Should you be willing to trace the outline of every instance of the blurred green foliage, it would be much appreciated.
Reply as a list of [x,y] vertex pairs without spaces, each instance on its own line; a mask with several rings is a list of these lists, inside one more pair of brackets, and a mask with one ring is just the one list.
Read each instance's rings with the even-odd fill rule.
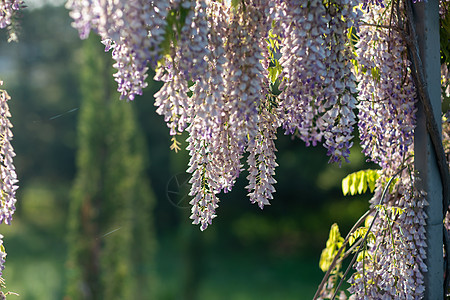
[[112,77],[112,59],[105,53],[98,37],[93,36],[84,42],[82,50],[81,80],[81,100],[78,124],[77,173],[75,178],[69,210],[68,251],[69,255],[67,263],[67,299],[145,299],[152,298],[154,263],[153,257],[155,248],[152,207],[155,201],[145,170],[148,157],[141,130],[137,125],[133,107],[122,101],[117,101],[118,96]]

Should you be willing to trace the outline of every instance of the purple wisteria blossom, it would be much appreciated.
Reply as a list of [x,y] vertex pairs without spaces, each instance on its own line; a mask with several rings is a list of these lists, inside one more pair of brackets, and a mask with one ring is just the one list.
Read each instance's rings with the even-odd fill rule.
[[81,38],[87,38],[91,30],[99,34],[106,46],[107,51],[112,49],[112,56],[115,61],[114,67],[118,70],[114,75],[119,91],[122,99],[134,100],[135,95],[142,95],[142,89],[146,87],[146,82],[148,66],[155,67],[161,55],[159,47],[164,39],[166,20],[171,4],[167,1],[158,1],[130,0],[126,1],[120,0],[69,0],[66,5],[74,21],[72,25],[78,30]]
[[326,10],[322,1],[314,0],[310,4],[297,0],[282,1],[277,10],[277,26],[274,31],[281,39],[282,45],[280,63],[283,68],[282,76],[284,79],[279,87],[282,92],[280,96],[282,101],[280,105],[282,116],[283,126],[288,134],[297,133],[306,143],[315,145],[322,140],[323,133],[317,131],[315,121],[318,111],[316,100],[321,91],[321,83],[327,72],[326,67],[323,62],[326,58],[326,52],[323,36],[329,34],[330,30],[327,25],[330,19],[326,14]]
[[262,103],[260,111],[258,115],[258,125],[259,131],[254,140],[250,142],[247,148],[249,155],[247,161],[249,168],[249,174],[247,178],[249,182],[248,186],[246,187],[249,192],[250,201],[253,203],[257,203],[260,208],[263,209],[264,205],[270,205],[269,200],[273,199],[272,195],[275,191],[274,185],[276,181],[273,176],[275,175],[275,169],[278,165],[275,161],[276,157],[275,152],[277,151],[275,146],[276,134],[279,124],[278,115],[269,110],[270,106],[267,100],[266,103]]
[[269,28],[266,25],[264,12],[265,8],[264,1],[258,1],[248,1],[245,6],[245,13],[242,6],[239,10],[231,11],[231,16],[228,28],[227,37],[227,42],[225,47],[227,62],[224,67],[226,76],[225,78],[227,99],[225,103],[227,111],[229,115],[231,130],[234,137],[238,144],[240,153],[244,151],[247,142],[254,139],[258,129],[257,125],[258,119],[257,115],[260,102],[265,96],[266,92],[264,88],[265,77],[264,76],[265,70],[260,61],[263,60],[261,43],[261,39],[267,37]]
[[277,26],[275,31],[281,38],[282,43],[280,63],[283,68],[282,75],[284,79],[280,86],[281,109],[283,125],[287,133],[296,134],[309,145],[315,145],[324,139],[324,145],[328,150],[331,162],[339,162],[343,159],[348,161],[349,150],[352,145],[352,138],[353,126],[356,122],[353,110],[356,108],[356,79],[351,71],[352,67],[351,63],[352,53],[349,48],[347,34],[351,27],[355,27],[361,16],[361,12],[352,8],[358,3],[350,0],[336,1],[327,7],[321,0],[306,2],[295,0],[283,1],[278,8]]
[[[190,195],[194,197],[191,201],[192,209],[191,218],[194,224],[201,224],[201,230],[205,229],[216,216],[215,210],[218,206],[219,200],[216,195],[221,191],[230,188],[234,183],[235,177],[227,175],[233,172],[228,166],[227,150],[228,146],[227,138],[223,139],[222,135],[228,133],[224,128],[225,116],[223,94],[224,90],[223,71],[223,64],[225,63],[223,41],[221,34],[226,26],[226,16],[223,9],[217,11],[223,13],[214,13],[210,10],[203,11],[206,6],[203,1],[196,4],[202,6],[200,10],[206,18],[207,23],[202,21],[201,28],[191,30],[203,31],[202,36],[211,39],[205,50],[197,48],[202,39],[198,39],[187,51],[192,56],[196,51],[201,59],[200,64],[196,64],[199,60],[188,62],[187,67],[192,70],[194,64],[205,66],[197,71],[193,70],[190,73],[196,81],[193,87],[192,104],[193,102],[192,113],[193,117],[191,124],[187,129],[189,133],[188,148],[191,157],[187,172],[192,173]],[[222,4],[216,3],[219,7]],[[221,144],[225,141],[225,145]]]
[[0,0],[0,28],[5,28],[11,24],[13,16],[23,5],[23,1],[19,0]]
[[[203,231],[214,217],[219,201],[215,194],[229,191],[242,170],[241,159],[247,145],[254,144],[258,130],[258,109],[260,101],[265,97],[264,83],[266,79],[265,70],[261,63],[263,50],[261,40],[268,35],[269,24],[265,18],[265,12],[268,8],[267,1],[251,1],[245,5],[245,14],[242,6],[234,10],[224,4],[212,3],[208,15],[209,29],[208,36],[210,40],[209,52],[195,51],[201,54],[196,60],[188,59],[184,66],[190,66],[193,62],[201,66],[203,57],[209,66],[198,71],[191,71],[195,83],[192,89],[192,123],[187,129],[190,134],[188,139],[191,158],[188,171],[193,174],[191,181],[192,187],[190,195],[194,197],[191,203],[193,205],[191,218],[195,224],[200,223]],[[184,56],[193,52],[192,48],[196,49],[195,43],[201,42],[202,33],[199,39],[192,45],[180,54]]]
[[2,273],[3,271],[5,266],[4,265],[7,254],[3,245],[3,235],[0,234],[0,278],[2,278]]
[[[416,178],[411,181],[409,172],[403,172],[398,182],[393,189],[392,193],[387,194],[381,206],[376,207],[380,212],[378,218],[374,220],[374,225],[372,229],[374,239],[369,239],[366,250],[362,253],[355,266],[356,271],[349,281],[351,285],[349,290],[355,299],[422,299],[424,291],[424,278],[423,273],[428,271],[425,264],[426,256],[426,242],[425,233],[426,215],[423,208],[428,205],[425,193],[414,188]],[[376,190],[371,202],[373,206],[378,204],[384,187],[380,184]],[[386,182],[384,177],[379,180]]]
[[358,63],[357,78],[359,82],[359,121],[358,126],[360,133],[361,144],[364,154],[371,160],[377,163],[384,169],[388,168],[393,171],[397,169],[404,159],[410,155],[415,125],[416,100],[416,94],[409,68],[410,63],[407,58],[404,44],[397,31],[380,28],[373,31],[373,25],[381,19],[388,23],[389,19],[381,17],[387,10],[373,8],[365,15],[364,20],[368,25],[361,26],[360,39],[357,45]]
[[205,1],[201,0],[202,1],[187,1],[183,2],[185,7],[190,7],[191,5],[195,5],[192,10],[190,10],[186,18],[185,25],[182,29],[179,42],[179,47],[177,51],[177,55],[182,57],[179,62],[179,70],[184,73],[185,78],[189,78],[194,81],[198,80],[202,76],[204,71],[207,67],[207,63],[206,58],[209,54],[209,40],[209,31],[207,17],[207,6]]
[[14,215],[15,210],[17,183],[18,181],[13,162],[13,158],[15,155],[11,142],[13,135],[11,130],[12,125],[9,119],[11,116],[7,102],[11,98],[5,90],[0,90],[0,136],[1,140],[0,147],[0,156],[1,162],[0,166],[1,170],[1,176],[0,189],[1,193],[0,216],[0,223],[11,224],[13,213]]
[[187,125],[189,116],[188,117],[188,112],[190,105],[187,94],[189,90],[187,81],[180,72],[176,69],[176,64],[167,62],[165,66],[158,69],[154,79],[158,81],[164,82],[163,86],[155,95],[155,104],[158,108],[157,113],[164,116],[164,119],[170,129],[170,135],[177,135],[177,132],[183,132]]

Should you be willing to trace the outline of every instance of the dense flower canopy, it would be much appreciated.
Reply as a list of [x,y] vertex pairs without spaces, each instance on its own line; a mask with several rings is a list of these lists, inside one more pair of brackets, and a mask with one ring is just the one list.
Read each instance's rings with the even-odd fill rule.
[[[0,139],[1,143],[0,152],[1,165],[0,163],[1,175],[0,187],[1,191],[0,218],[0,223],[11,224],[12,216],[15,210],[17,185],[16,184],[18,181],[13,162],[13,158],[15,155],[11,142],[13,135],[11,130],[12,125],[9,119],[10,115],[8,103],[10,97],[6,91],[0,89]],[[3,84],[1,81],[0,85]]]
[[108,52],[111,48],[117,71],[115,77],[121,97],[132,101],[137,93],[141,95],[149,67],[157,70],[155,79],[165,83],[156,96],[157,113],[163,115],[173,137],[173,149],[178,147],[177,135],[186,130],[189,134],[188,147],[191,158],[188,170],[191,174],[192,220],[204,230],[215,216],[219,201],[217,194],[230,190],[243,168],[242,159],[245,153],[249,153],[247,160],[250,200],[262,208],[273,198],[276,151],[274,141],[279,127],[312,145],[320,143],[327,149],[331,162],[347,162],[353,141],[354,125],[358,124],[362,146],[367,157],[386,169],[395,170],[409,153],[413,138],[416,93],[412,81],[404,42],[397,32],[389,27],[375,28],[376,22],[393,26],[390,15],[394,14],[390,2],[345,0],[326,2],[315,0],[306,2],[298,0],[280,1],[257,0],[239,1],[88,1],[70,0],[67,4],[81,37],[86,38],[92,29],[101,36]]

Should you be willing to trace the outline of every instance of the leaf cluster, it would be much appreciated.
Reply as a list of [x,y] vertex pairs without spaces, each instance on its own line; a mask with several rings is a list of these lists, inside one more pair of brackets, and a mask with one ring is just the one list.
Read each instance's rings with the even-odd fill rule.
[[449,6],[450,6],[449,2],[442,1],[441,5],[448,5],[442,9],[447,12],[441,17],[440,22],[440,39],[441,59],[441,64],[446,64],[448,68],[450,64],[450,11]]
[[[329,237],[326,243],[326,248],[322,251],[319,263],[319,265],[322,271],[325,272],[328,270],[331,265],[333,260],[337,254],[340,248],[343,246],[344,240],[340,233],[338,225],[335,222],[331,227],[329,234]],[[335,267],[334,273],[338,272],[341,264],[339,262]],[[341,251],[341,258],[345,252]]]
[[351,194],[349,195],[361,194],[365,193],[369,187],[371,193],[374,191],[376,182],[380,176],[377,170],[368,169],[352,173],[345,177],[342,181],[342,190],[344,195]]

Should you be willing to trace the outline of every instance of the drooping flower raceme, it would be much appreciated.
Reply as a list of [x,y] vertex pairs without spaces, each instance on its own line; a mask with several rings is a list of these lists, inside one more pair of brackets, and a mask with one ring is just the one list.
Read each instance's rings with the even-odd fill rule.
[[[229,23],[227,32],[226,51],[227,62],[224,68],[226,84],[225,89],[225,110],[227,114],[228,129],[230,134],[230,149],[234,155],[231,156],[234,172],[233,176],[238,176],[241,169],[240,161],[244,152],[252,148],[259,138],[261,127],[259,127],[261,102],[265,99],[268,87],[266,72],[262,62],[264,58],[262,55],[263,51],[261,40],[268,36],[270,25],[265,18],[266,10],[269,6],[269,1],[262,1],[256,0],[247,2],[244,10],[235,10]],[[253,172],[248,177],[252,182]]]
[[[208,63],[208,68],[191,78],[194,82],[192,101],[192,123],[187,129],[190,134],[188,139],[191,158],[188,171],[193,174],[191,180],[192,188],[190,194],[194,199],[190,202],[193,206],[191,217],[196,224],[201,222],[203,231],[215,216],[215,210],[218,205],[217,193],[230,190],[241,171],[241,158],[248,145],[254,144],[258,129],[258,107],[261,100],[265,95],[262,84],[264,71],[261,61],[261,36],[267,36],[268,26],[264,24],[264,12],[266,8],[263,1],[255,1],[249,3],[246,7],[247,12],[254,17],[245,19],[241,11],[231,11],[223,4],[215,3],[220,9],[208,11],[210,45],[209,52],[202,56]],[[228,21],[225,12],[232,16]],[[226,47],[236,47],[232,51]],[[232,56],[222,55],[229,52]]]
[[360,39],[356,46],[358,58],[357,78],[359,82],[359,127],[361,143],[364,154],[371,160],[377,163],[384,169],[389,168],[393,173],[411,153],[410,149],[413,144],[413,137],[415,124],[416,100],[416,94],[409,68],[410,63],[406,56],[406,48],[402,39],[397,31],[384,28],[373,29],[377,22],[383,21],[382,25],[388,25],[390,21],[386,17],[380,18],[389,11],[381,7],[373,7],[365,16],[360,32]]
[[[222,57],[224,53],[223,42],[219,34],[225,24],[220,15],[213,15],[211,11],[207,10],[206,2],[199,0],[197,14],[191,30],[200,33],[191,37],[198,39],[190,44],[185,43],[182,47],[187,48],[186,52],[190,59],[188,57],[185,68],[194,82],[191,108],[193,117],[190,125],[187,129],[189,136],[187,140],[189,144],[187,148],[191,157],[187,172],[192,173],[190,181],[192,185],[189,195],[193,197],[190,203],[192,207],[190,218],[193,220],[193,224],[200,224],[203,231],[216,216],[216,210],[219,200],[216,195],[222,190],[224,183],[224,168],[223,155],[217,154],[219,130],[223,127],[223,97],[224,84],[222,70],[224,61]],[[207,38],[212,41],[208,44]]]
[[0,28],[5,28],[11,24],[14,13],[20,9],[23,4],[23,0],[0,0]]
[[170,129],[170,135],[175,135],[179,132],[181,132],[186,128],[188,120],[189,99],[188,99],[187,94],[189,90],[187,81],[182,74],[178,72],[176,62],[168,63],[165,66],[158,69],[154,79],[160,81],[164,82],[163,86],[155,95],[155,104],[158,108],[157,113],[164,116],[164,119]]
[[[117,37],[112,39],[112,57],[116,62],[114,65],[118,72],[114,75],[118,84],[118,90],[123,98],[133,100],[135,95],[142,95],[142,88],[146,87],[146,82],[148,65],[155,67],[156,63],[159,59],[159,46],[164,39],[165,27],[166,23],[164,19],[168,12],[169,7],[165,1],[158,1],[152,2],[141,0],[127,1],[123,9],[124,16],[121,20],[125,24],[119,23]],[[111,39],[111,36],[105,37]]]
[[3,235],[0,234],[0,278],[2,278],[2,273],[4,269],[4,265],[7,254],[3,245]]
[[[424,287],[424,278],[423,273],[428,271],[425,264],[426,256],[425,226],[426,222],[426,215],[423,208],[428,204],[426,200],[426,194],[418,190],[414,186],[415,182],[410,180],[409,172],[404,171],[400,177],[398,183],[392,188],[392,192],[388,192],[382,204],[376,208],[380,210],[378,218],[373,221],[372,236],[369,240],[367,247],[362,253],[355,266],[356,271],[350,279],[351,286],[349,290],[356,299],[423,299]],[[371,201],[372,205],[378,205],[384,186],[380,184],[377,189]],[[387,182],[386,177],[381,177],[379,182]]]
[[282,1],[277,10],[277,26],[274,30],[276,34],[280,36],[282,45],[280,63],[283,68],[282,75],[284,79],[280,85],[281,95],[281,109],[283,125],[287,133],[293,134],[297,130],[299,135],[306,143],[315,145],[322,140],[323,133],[318,131],[315,125],[315,119],[318,114],[316,101],[321,90],[320,84],[327,73],[326,67],[323,62],[326,58],[323,36],[330,33],[328,26],[329,19],[322,1],[313,1],[309,4],[298,0]]
[[[15,211],[17,183],[18,182],[13,161],[15,153],[11,143],[13,136],[11,129],[12,125],[9,119],[11,116],[8,104],[10,97],[6,90],[0,89],[0,170],[1,174],[0,179],[0,191],[1,195],[0,200],[0,224],[3,223],[10,225]],[[0,0],[0,28],[8,27],[11,30],[12,20],[15,12],[19,10],[24,2],[20,0]],[[3,235],[0,234],[0,285],[3,285],[3,272],[5,260],[7,255],[3,244]],[[9,41],[16,39],[13,29],[10,33]],[[0,291],[0,295],[6,299],[4,293]],[[4,82],[0,80],[0,87]]]
[[258,116],[258,126],[259,130],[254,140],[249,143],[247,150],[249,154],[247,161],[249,166],[249,174],[247,178],[249,182],[247,188],[249,192],[250,201],[257,204],[262,210],[265,205],[270,205],[269,200],[273,199],[272,193],[276,191],[273,185],[277,182],[273,177],[275,174],[275,169],[278,165],[275,160],[276,156],[275,154],[276,150],[274,141],[276,140],[276,132],[279,125],[278,115],[271,111],[272,105],[268,103],[270,99],[267,100],[261,104]]
[[323,139],[331,162],[348,161],[349,150],[352,145],[352,133],[355,122],[355,115],[353,111],[356,107],[356,79],[351,71],[352,66],[350,60],[352,56],[349,46],[347,35],[350,29],[356,26],[361,15],[360,11],[352,9],[358,2],[345,0],[326,4],[321,1],[304,2],[296,0],[285,1],[280,4],[275,32],[280,35],[282,44],[280,63],[283,68],[282,75],[284,79],[280,86],[281,92],[281,108],[283,116],[283,125],[288,133],[295,133],[308,144],[315,145]]
[[[356,45],[357,57],[357,66],[355,70],[359,84],[359,121],[358,125],[363,152],[368,158],[381,166],[382,177],[378,180],[375,194],[370,203],[379,211],[379,216],[375,221],[372,231],[374,238],[369,240],[363,253],[354,267],[356,271],[350,280],[352,286],[349,290],[357,299],[366,297],[376,299],[422,299],[424,290],[424,272],[428,271],[425,264],[426,254],[425,230],[426,218],[424,207],[428,205],[425,193],[417,189],[417,179],[414,174],[413,143],[417,97],[410,70],[410,63],[407,58],[405,43],[393,26],[398,26],[390,15],[392,8],[387,3],[381,5],[368,4],[368,10],[360,27],[359,40]],[[399,175],[397,183],[392,187],[385,187],[389,177],[406,167]],[[386,198],[381,199],[382,192],[385,188],[387,192]]]
[[70,10],[70,15],[74,19],[73,26],[78,29],[81,38],[87,38],[91,29],[99,34],[106,46],[106,50],[112,49],[112,57],[116,62],[113,66],[118,70],[114,76],[118,85],[118,89],[122,99],[133,100],[136,94],[141,95],[146,84],[145,80],[147,76],[148,66],[155,67],[157,62],[160,58],[160,45],[164,39],[167,15],[170,9],[170,3],[166,1],[155,1],[133,0],[127,1],[105,0],[69,0],[65,6]]
[[0,156],[1,162],[0,166],[1,170],[1,176],[0,189],[1,193],[0,214],[0,223],[10,224],[15,210],[17,183],[18,181],[13,162],[13,158],[15,155],[11,142],[13,135],[11,130],[12,125],[9,119],[11,116],[7,102],[11,98],[5,90],[0,90]]

